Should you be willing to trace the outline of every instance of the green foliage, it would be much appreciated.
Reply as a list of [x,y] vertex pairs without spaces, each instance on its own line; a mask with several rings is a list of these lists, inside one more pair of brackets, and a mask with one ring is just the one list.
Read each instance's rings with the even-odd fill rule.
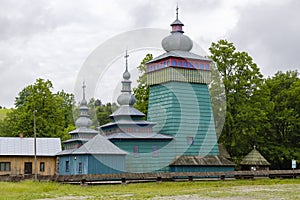
[[6,114],[12,110],[10,109],[6,109],[0,108],[0,120],[2,120],[8,115]]
[[268,157],[273,161],[273,166],[277,168],[284,168],[289,169],[291,166],[291,159],[300,159],[300,136],[299,132],[300,128],[300,82],[299,73],[296,71],[287,71],[286,73],[280,72],[276,73],[273,77],[269,77],[266,81],[266,85],[270,92],[269,104],[269,108],[267,111],[268,122],[270,125],[270,129],[265,133],[266,138],[264,142],[270,148],[264,148],[263,150]]
[[259,139],[258,133],[260,128],[259,124],[264,118],[264,114],[260,107],[259,103],[256,101],[260,93],[259,90],[263,83],[263,77],[259,70],[259,69],[250,56],[245,52],[238,52],[232,43],[225,40],[221,40],[216,43],[212,43],[210,48],[211,58],[216,64],[221,76],[225,89],[226,103],[227,101],[226,119],[224,127],[220,138],[220,142],[225,144],[230,153],[234,159],[239,160]]
[[97,119],[101,126],[102,125],[103,125],[112,121],[111,120],[109,117],[112,113],[113,112],[118,109],[118,107],[116,103],[110,104],[112,103],[102,104],[100,100],[96,100],[95,104],[96,114]]
[[69,126],[73,124],[72,113],[72,109],[74,102],[74,97],[72,94],[68,94],[62,91],[55,94],[52,92],[53,86],[50,80],[37,79],[35,83],[24,88],[15,99],[15,107],[0,124],[0,135],[5,136],[17,136],[21,133],[23,133],[25,137],[33,137],[34,113],[36,117],[36,128],[38,137],[59,137],[64,138],[67,133],[63,131]]
[[[233,44],[225,40],[221,40],[216,43],[212,43],[210,48],[211,58],[215,63],[221,75],[222,81],[225,87],[224,91],[227,107],[225,124],[219,139],[220,143],[224,143],[232,157],[237,163],[251,150],[253,145],[256,145],[261,152],[271,164],[271,168],[282,169],[291,169],[291,159],[300,159],[300,136],[299,132],[300,128],[300,85],[299,74],[297,71],[277,72],[274,77],[264,80],[257,66],[246,52],[237,52]],[[213,80],[211,93],[215,92],[213,88],[222,83],[217,80]],[[216,99],[212,99],[212,102],[217,101],[222,97],[222,92]],[[216,110],[213,115],[219,115]]]
[[148,109],[148,105],[150,88],[148,84],[147,86],[146,67],[146,63],[154,58],[152,54],[147,54],[138,67],[138,68],[140,75],[138,81],[137,79],[138,85],[136,88],[133,88],[133,91],[137,101],[134,106],[134,107],[142,112],[147,115]]

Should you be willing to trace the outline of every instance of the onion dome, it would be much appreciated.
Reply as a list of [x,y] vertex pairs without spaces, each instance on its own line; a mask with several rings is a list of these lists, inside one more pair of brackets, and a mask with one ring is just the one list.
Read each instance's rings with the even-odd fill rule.
[[86,87],[84,83],[83,82],[83,87],[82,85],[83,91],[83,98],[80,104],[80,109],[79,107],[80,113],[79,118],[77,119],[75,123],[76,127],[87,127],[87,128],[91,126],[92,124],[92,122],[90,118],[89,119],[88,111],[87,102],[85,98],[85,89]]
[[178,7],[177,5],[176,12],[176,19],[171,25],[172,28],[171,35],[170,35],[166,37],[162,40],[162,46],[164,50],[168,52],[171,51],[190,51],[192,48],[193,47],[193,43],[191,39],[187,36],[182,33],[184,33],[182,29],[182,28],[184,25],[178,18]]
[[126,50],[126,55],[124,56],[126,60],[126,68],[124,74],[123,72],[123,77],[122,86],[121,95],[117,98],[117,102],[122,106],[122,105],[126,105],[133,106],[136,101],[135,95],[131,94],[131,87],[130,74],[128,71],[128,64],[127,59],[129,56]]

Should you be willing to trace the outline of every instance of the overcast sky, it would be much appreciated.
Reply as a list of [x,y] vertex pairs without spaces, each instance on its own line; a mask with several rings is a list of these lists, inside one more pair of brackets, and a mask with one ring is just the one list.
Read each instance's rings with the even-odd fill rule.
[[[110,1],[90,0],[0,0],[0,106],[13,107],[14,99],[24,87],[35,82],[38,77],[51,80],[54,85],[54,91],[63,90],[73,93],[76,80],[84,62],[91,53],[100,45],[119,34],[129,32],[136,29],[151,28],[170,30],[170,23],[174,21],[176,4],[179,3],[179,18],[185,24],[184,28],[185,34],[202,47],[207,53],[211,42],[216,42],[220,39],[226,39],[233,42],[239,51],[247,51],[259,66],[265,76],[271,76],[278,71],[282,71],[300,69],[299,59],[300,49],[300,0],[242,0],[167,0],[116,0]],[[120,55],[113,63],[121,67],[120,72],[109,72],[116,75],[100,83],[97,88],[105,93],[95,92],[89,97],[107,100],[108,91],[118,91],[115,86],[119,84],[123,71],[124,61]],[[133,52],[129,60],[130,68],[135,68],[148,50]],[[160,42],[162,38],[156,38]],[[121,47],[126,49],[131,47]],[[161,53],[157,51],[152,53]]]

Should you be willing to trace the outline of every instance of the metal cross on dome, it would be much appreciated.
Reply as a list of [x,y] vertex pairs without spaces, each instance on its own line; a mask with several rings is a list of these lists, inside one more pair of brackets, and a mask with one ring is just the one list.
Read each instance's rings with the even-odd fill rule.
[[129,56],[127,52],[127,48],[126,50],[126,53],[124,57],[126,60],[126,71],[128,71],[128,58]]

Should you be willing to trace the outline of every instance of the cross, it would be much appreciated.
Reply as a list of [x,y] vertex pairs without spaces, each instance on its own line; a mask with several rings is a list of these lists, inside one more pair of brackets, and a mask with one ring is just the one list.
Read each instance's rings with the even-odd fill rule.
[[128,71],[128,64],[127,59],[129,56],[127,52],[127,50],[126,48],[126,53],[124,57],[126,60],[126,71]]
[[85,99],[85,87],[86,89],[85,81],[83,81],[83,87],[82,85],[83,91],[83,99]]
[[178,9],[178,4],[177,2],[176,15],[176,19],[178,19],[178,13],[179,7]]

